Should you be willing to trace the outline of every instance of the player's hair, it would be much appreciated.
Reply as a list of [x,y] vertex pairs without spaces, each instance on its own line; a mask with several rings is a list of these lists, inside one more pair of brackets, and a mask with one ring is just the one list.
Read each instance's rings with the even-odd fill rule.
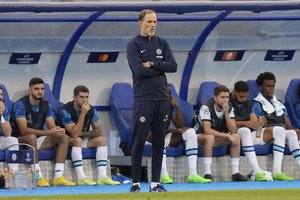
[[79,85],[75,87],[73,93],[74,97],[75,96],[79,95],[79,92],[89,93],[89,89],[85,86],[83,85]]
[[220,85],[214,88],[214,95],[217,96],[222,92],[229,92],[229,89],[224,85]]
[[35,77],[31,79],[30,79],[29,83],[29,87],[30,87],[37,84],[44,84],[44,82],[41,78]]
[[237,81],[234,86],[234,90],[237,92],[249,92],[249,88],[248,84],[244,81]]
[[144,10],[143,10],[139,13],[138,18],[139,21],[142,21],[147,14],[152,14],[152,13],[156,15],[156,12],[154,10],[146,9]]
[[257,78],[256,81],[257,85],[260,86],[263,84],[264,80],[273,80],[276,84],[276,79],[274,74],[270,72],[262,72],[264,73],[260,73]]

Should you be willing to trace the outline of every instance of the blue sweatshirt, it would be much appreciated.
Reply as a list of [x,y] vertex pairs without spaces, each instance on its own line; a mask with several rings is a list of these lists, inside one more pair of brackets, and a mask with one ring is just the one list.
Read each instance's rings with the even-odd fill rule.
[[[138,35],[129,42],[127,46],[127,57],[130,68],[132,72],[133,84],[134,96],[135,100],[168,100],[167,85],[167,81],[166,77],[165,72],[177,72],[177,64],[175,60],[171,50],[166,40],[156,36],[153,36],[149,41],[148,37],[144,37],[140,35]],[[155,63],[152,67],[148,68],[143,66],[143,62],[147,62],[148,61]]]

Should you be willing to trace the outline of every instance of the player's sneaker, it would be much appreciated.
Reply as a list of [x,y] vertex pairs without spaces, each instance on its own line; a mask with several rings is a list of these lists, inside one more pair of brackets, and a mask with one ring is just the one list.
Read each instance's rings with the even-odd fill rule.
[[159,184],[156,185],[156,186],[152,188],[150,186],[149,188],[149,192],[167,192],[167,191],[164,187],[163,185]]
[[160,182],[164,184],[172,184],[173,182],[173,180],[168,176],[170,175],[165,175],[160,178]]
[[97,181],[98,186],[99,185],[119,185],[120,183],[120,182],[112,180],[112,179],[108,177],[104,177],[106,178],[100,179]]
[[97,183],[88,178],[84,178],[82,179],[81,179],[77,181],[77,185],[82,186],[86,185],[87,186],[92,186],[97,185]]
[[212,181],[213,180],[206,179],[196,174],[197,175],[192,175],[188,176],[187,181],[189,183],[211,183]]
[[248,181],[248,178],[244,176],[239,173],[235,173],[237,174],[232,175],[232,181]]
[[263,172],[256,172],[255,175],[255,181],[267,181],[268,179],[265,173]]
[[132,179],[123,175],[119,173],[118,173],[114,175],[112,175],[112,180],[117,181],[123,184],[125,184],[132,183]]
[[208,179],[212,181],[213,181],[213,178],[211,174],[205,174],[203,177],[206,179]]
[[277,172],[279,173],[273,174],[273,178],[274,180],[283,181],[288,181],[295,180],[293,178],[288,176],[285,174],[281,172]]
[[136,185],[132,185],[132,187],[130,189],[130,193],[136,193],[140,192],[140,187],[137,183]]
[[76,184],[72,182],[67,180],[64,176],[60,176],[59,178],[53,180],[53,181],[52,185],[55,186],[75,186]]
[[50,185],[44,177],[40,176],[37,181],[37,186],[40,187],[49,187]]

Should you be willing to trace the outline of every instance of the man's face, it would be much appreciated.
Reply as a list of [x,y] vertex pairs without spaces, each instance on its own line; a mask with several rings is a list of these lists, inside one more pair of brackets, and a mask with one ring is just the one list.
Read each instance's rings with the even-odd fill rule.
[[29,94],[33,99],[38,100],[42,100],[44,97],[44,85],[42,82],[41,84],[37,84],[30,86],[29,90]]
[[275,81],[273,80],[264,80],[262,85],[260,87],[260,91],[263,96],[267,99],[269,99],[273,98],[274,93],[275,89]]
[[220,107],[223,107],[223,104],[228,104],[229,100],[229,92],[221,92],[219,95],[215,96],[214,95],[214,100],[216,104]]
[[241,103],[245,103],[247,100],[249,92],[235,92],[235,96],[236,100],[237,101]]
[[140,20],[139,23],[141,31],[141,35],[146,37],[150,37],[154,36],[156,27],[157,25],[157,19],[155,14],[153,13],[148,13],[150,14],[146,14],[143,20]]
[[73,96],[74,103],[80,108],[81,108],[84,103],[87,102],[88,102],[89,98],[89,93],[87,92],[79,92],[79,94],[75,96]]

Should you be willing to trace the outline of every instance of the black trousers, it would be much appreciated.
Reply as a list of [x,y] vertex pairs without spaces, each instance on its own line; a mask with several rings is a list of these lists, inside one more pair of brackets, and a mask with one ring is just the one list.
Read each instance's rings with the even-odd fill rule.
[[133,119],[134,131],[132,149],[131,153],[132,169],[132,173],[133,183],[136,183],[140,181],[141,166],[143,151],[146,139],[148,134],[151,128],[152,134],[152,147],[153,151],[152,156],[152,182],[160,182],[160,176],[162,161],[164,146],[164,139],[168,129],[169,123],[169,112],[170,106],[168,101],[135,101],[133,111]]

